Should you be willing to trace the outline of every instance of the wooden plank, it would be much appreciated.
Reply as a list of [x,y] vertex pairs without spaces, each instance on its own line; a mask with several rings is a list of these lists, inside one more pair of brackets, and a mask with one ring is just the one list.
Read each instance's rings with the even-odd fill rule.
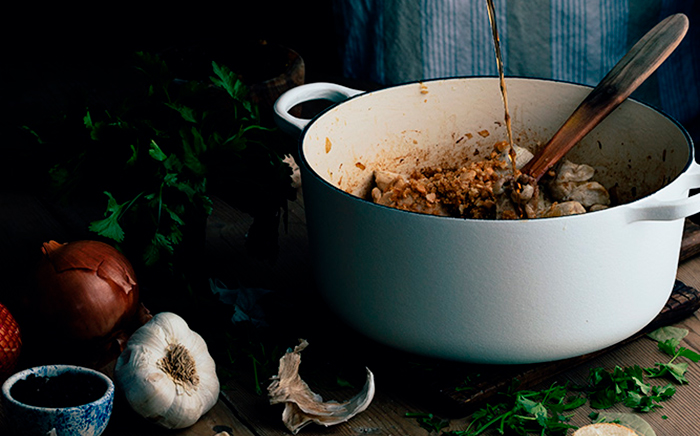
[[124,435],[135,436],[212,436],[218,433],[225,431],[231,435],[252,436],[253,434],[248,427],[235,416],[223,400],[219,400],[215,406],[196,423],[192,426],[184,429],[172,430],[158,426],[149,422],[132,411],[126,403],[117,402],[108,426],[103,435],[108,436],[120,436]]
[[[663,403],[663,409],[639,414],[641,418],[648,422],[658,436],[698,435],[697,423],[700,422],[700,411],[697,406],[700,395],[700,365],[691,362],[687,375],[689,383],[678,387],[676,393],[669,401]],[[654,341],[646,338],[641,338],[593,359],[585,364],[571,369],[565,373],[543,383],[534,386],[533,389],[544,389],[554,383],[575,385],[585,383],[591,368],[601,367],[605,368],[624,367],[636,365],[645,366],[653,366],[658,361],[668,361],[668,356],[660,353]],[[683,346],[692,348],[692,344],[700,341],[700,336],[692,332],[700,326],[700,320],[696,314],[676,326],[691,329],[691,334],[682,342]],[[588,415],[594,410],[587,404],[571,412],[571,425],[580,426],[592,423]],[[446,430],[455,431],[464,430],[469,422],[469,416],[460,416],[451,420]],[[623,405],[619,404],[605,412],[632,413],[632,410]],[[665,385],[669,381],[656,379],[652,384]],[[495,432],[486,432],[485,436],[495,435]],[[433,410],[428,407],[425,412]]]
[[[698,431],[697,423],[700,422],[700,412],[696,406],[700,397],[700,365],[691,362],[687,375],[689,383],[682,386],[677,385],[676,393],[670,401],[663,403],[663,409],[648,413],[639,415],[650,424],[658,436],[697,435]],[[558,382],[584,383],[591,367],[612,368],[616,366],[623,367],[637,365],[644,367],[654,366],[656,362],[667,362],[669,357],[659,351],[656,342],[647,338],[642,338],[594,359],[579,367],[575,368],[558,378]],[[686,339],[682,341],[682,346],[697,349],[693,347],[700,338],[693,330],[700,326],[700,321],[696,314],[675,325],[686,328],[690,327],[691,333]],[[592,411],[587,405],[577,410],[572,423],[580,426],[591,422],[587,415]],[[632,410],[620,404],[607,411],[614,412],[630,413]],[[653,384],[664,385],[669,382],[663,379],[654,381]]]
[[681,245],[680,260],[682,262],[696,256],[700,251],[700,225],[686,218],[685,223],[683,237]]
[[[405,417],[406,413],[416,410],[411,402],[385,387],[378,390],[368,409],[347,422],[328,428],[311,423],[299,432],[306,436],[321,436],[331,434],[341,436],[348,436],[380,434],[397,434],[411,436],[425,436],[425,431],[414,420]],[[242,383],[231,381],[223,393],[236,415],[244,416],[248,425],[252,428],[255,434],[262,436],[286,436],[290,434],[282,422],[283,405],[270,405],[266,396],[256,394],[249,390],[244,388]],[[333,400],[343,401],[348,399],[357,392],[350,389],[318,389],[311,387],[314,391],[322,396],[325,401]]]
[[[231,435],[249,436],[253,435],[247,425],[241,422],[227,405],[222,397],[213,408],[191,427],[178,430],[172,430],[157,426],[133,412],[123,398],[116,398],[112,415],[103,436],[212,436],[219,432],[226,431]],[[9,418],[3,415],[2,407],[0,404],[0,435],[11,435]]]

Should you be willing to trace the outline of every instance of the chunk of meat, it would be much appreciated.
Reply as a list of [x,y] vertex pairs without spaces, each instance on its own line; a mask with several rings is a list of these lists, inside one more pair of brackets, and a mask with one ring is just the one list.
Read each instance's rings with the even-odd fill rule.
[[582,205],[582,204],[576,201],[568,201],[561,203],[554,203],[546,210],[541,214],[541,217],[545,218],[566,216],[586,213],[586,209]]
[[606,206],[610,204],[610,197],[608,192],[600,183],[593,181],[577,185],[568,197],[569,200],[576,201],[582,204],[584,207],[589,208],[595,205],[601,205]]
[[[610,205],[610,197],[608,192],[599,182],[591,181],[596,171],[591,166],[583,164],[576,164],[569,161],[565,160],[560,166],[554,179],[550,182],[548,187],[553,200],[561,202],[571,201],[575,201],[581,204],[584,208],[588,209],[595,205],[606,206]],[[599,210],[600,206],[595,208]]]
[[442,203],[437,201],[437,196],[434,185],[427,179],[423,178],[418,179],[414,178],[408,179],[399,174],[393,173],[386,171],[374,171],[374,178],[377,186],[372,189],[371,193],[372,199],[375,203],[404,210],[435,215],[446,216],[450,214],[443,208]]

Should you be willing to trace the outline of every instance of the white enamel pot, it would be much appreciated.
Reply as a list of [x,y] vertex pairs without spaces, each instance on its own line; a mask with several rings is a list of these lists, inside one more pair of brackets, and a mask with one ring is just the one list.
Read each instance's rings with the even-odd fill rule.
[[[671,293],[677,270],[684,218],[700,211],[700,196],[689,196],[689,189],[700,187],[700,166],[694,162],[692,141],[686,131],[669,117],[639,102],[628,99],[567,155],[569,160],[594,166],[597,180],[605,185],[621,204],[602,211],[568,217],[512,221],[454,219],[401,211],[371,203],[366,197],[374,168],[408,173],[418,165],[448,165],[486,155],[496,142],[506,138],[499,85],[496,78],[457,78],[406,84],[367,93],[333,84],[315,83],[292,89],[278,99],[275,110],[280,128],[300,136],[300,165],[309,236],[317,287],[331,308],[350,326],[374,340],[399,349],[435,357],[468,362],[508,364],[550,361],[581,355],[608,347],[638,332],[659,314]],[[589,87],[545,80],[508,78],[507,86],[516,143],[524,147],[546,142],[589,91]],[[289,116],[288,110],[299,102],[325,98],[339,103],[310,121]]]

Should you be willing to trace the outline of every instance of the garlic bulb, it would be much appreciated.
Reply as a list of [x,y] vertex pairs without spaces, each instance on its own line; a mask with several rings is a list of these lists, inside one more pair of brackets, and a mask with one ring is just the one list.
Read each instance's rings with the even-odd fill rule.
[[117,360],[114,372],[116,383],[123,391],[129,404],[137,413],[161,426],[173,429],[189,427],[217,403],[220,387],[215,368],[215,363],[208,351],[207,344],[200,335],[190,329],[185,321],[174,313],[164,312],[157,314],[148,322],[133,333],[128,342],[126,347]]

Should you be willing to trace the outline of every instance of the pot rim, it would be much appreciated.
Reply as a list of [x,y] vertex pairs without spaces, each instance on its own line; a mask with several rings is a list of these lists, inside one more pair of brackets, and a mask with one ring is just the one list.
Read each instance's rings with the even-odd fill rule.
[[[631,97],[626,99],[644,107],[671,121],[681,132],[688,148],[688,159],[683,168],[676,177],[655,191],[632,201],[610,207],[602,210],[567,216],[542,218],[527,218],[515,220],[481,219],[431,215],[419,212],[409,211],[378,204],[368,200],[349,193],[326,181],[309,163],[304,152],[304,144],[307,133],[312,126],[329,111],[350,101],[359,98],[367,98],[372,94],[387,92],[397,88],[418,84],[422,84],[434,82],[472,80],[470,79],[488,79],[498,81],[498,76],[480,75],[476,76],[463,76],[445,77],[412,81],[391,85],[377,89],[358,93],[325,108],[308,121],[301,131],[298,141],[298,152],[301,168],[325,185],[354,201],[360,201],[372,207],[434,219],[476,222],[505,223],[536,221],[549,221],[582,219],[592,214],[605,214],[622,206],[633,205],[656,194],[660,191],[665,189],[682,177],[695,162],[693,140],[686,128],[677,120],[660,109]],[[506,82],[512,79],[539,82],[545,82],[571,85],[592,90],[593,86],[562,80],[521,76],[506,76]]]

